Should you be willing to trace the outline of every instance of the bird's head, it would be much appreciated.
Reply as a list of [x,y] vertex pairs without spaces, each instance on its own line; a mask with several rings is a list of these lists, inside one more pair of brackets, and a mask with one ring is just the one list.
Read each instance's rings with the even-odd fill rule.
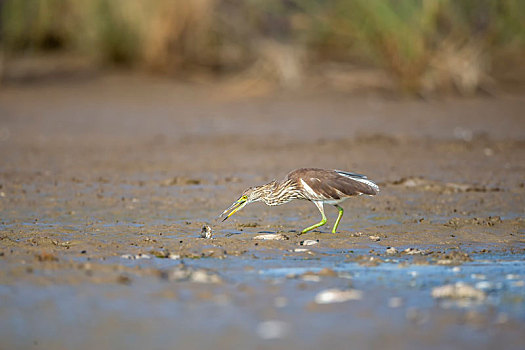
[[275,180],[270,183],[262,186],[251,187],[243,191],[243,192],[237,201],[236,201],[227,209],[219,216],[224,217],[222,221],[224,221],[235,213],[240,210],[249,203],[258,201],[268,194],[269,189],[275,185]]

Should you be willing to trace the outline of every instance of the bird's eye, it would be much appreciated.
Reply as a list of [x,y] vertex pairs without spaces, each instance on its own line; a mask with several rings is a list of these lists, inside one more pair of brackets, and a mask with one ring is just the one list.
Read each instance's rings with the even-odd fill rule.
[[241,197],[241,200],[247,200],[247,195],[246,197],[245,195]]

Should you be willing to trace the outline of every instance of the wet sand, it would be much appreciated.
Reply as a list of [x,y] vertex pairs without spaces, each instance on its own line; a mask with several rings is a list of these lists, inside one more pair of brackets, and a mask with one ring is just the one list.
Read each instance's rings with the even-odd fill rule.
[[[521,349],[525,340],[525,96],[519,95],[433,101],[408,100],[373,95],[351,96],[325,91],[286,92],[258,98],[225,98],[221,86],[198,86],[148,78],[110,75],[91,80],[3,87],[0,93],[0,337],[4,348],[85,349],[96,348],[272,348],[467,349]],[[329,233],[338,211],[327,207],[328,224],[313,232],[298,236],[300,230],[321,219],[313,203],[294,202],[276,208],[253,203],[222,224],[214,219],[248,187],[284,177],[288,171],[300,167],[335,168],[367,174],[382,187],[378,197],[360,197],[344,202],[345,213],[338,234]],[[440,286],[457,284],[464,293],[436,297]],[[348,300],[335,303],[324,291],[336,288]],[[254,240],[260,234],[281,234],[284,240]],[[204,224],[211,226],[214,239],[199,238]]]

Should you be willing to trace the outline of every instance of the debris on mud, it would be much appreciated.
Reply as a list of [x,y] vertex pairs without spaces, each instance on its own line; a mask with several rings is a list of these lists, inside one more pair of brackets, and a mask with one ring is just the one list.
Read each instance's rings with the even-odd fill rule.
[[190,185],[198,185],[202,183],[202,181],[198,179],[189,178],[182,176],[175,176],[177,177],[170,178],[165,180],[161,182],[161,186],[171,186]]
[[236,227],[239,228],[251,228],[258,227],[259,225],[258,223],[254,222],[250,222],[246,223],[240,223],[236,224]]
[[469,225],[492,226],[503,222],[499,216],[490,216],[486,218],[463,218],[457,217],[450,219],[447,223],[443,224],[448,227],[458,228],[464,226]]
[[462,282],[458,282],[454,284],[449,284],[433,288],[431,294],[433,298],[440,299],[467,299],[483,301],[486,297],[486,294],[482,291]]
[[431,257],[433,261],[440,265],[449,265],[460,264],[472,261],[472,259],[468,253],[462,251],[456,250],[452,250],[443,253],[441,252],[433,252]]
[[360,265],[363,266],[374,267],[379,265],[384,262],[383,260],[375,256],[362,255],[355,257],[355,261]]
[[376,241],[380,241],[381,238],[378,236],[374,235],[370,235],[369,238],[371,240]]
[[320,304],[325,304],[338,303],[345,302],[351,300],[361,300],[363,296],[362,291],[354,289],[344,290],[335,288],[333,289],[327,289],[320,292],[315,296],[315,303]]
[[213,236],[211,227],[209,225],[205,224],[206,225],[203,225],[201,232],[201,238],[210,239],[212,239],[212,235]]
[[391,182],[384,185],[388,185],[401,186],[411,188],[418,188],[424,190],[430,191],[434,191],[440,193],[447,193],[470,192],[494,192],[503,191],[497,187],[489,188],[484,186],[480,186],[468,184],[451,183],[451,182],[442,183],[442,182],[425,179],[422,177],[405,177]]
[[254,240],[289,240],[289,237],[283,234],[279,233],[277,234],[263,234],[253,237]]

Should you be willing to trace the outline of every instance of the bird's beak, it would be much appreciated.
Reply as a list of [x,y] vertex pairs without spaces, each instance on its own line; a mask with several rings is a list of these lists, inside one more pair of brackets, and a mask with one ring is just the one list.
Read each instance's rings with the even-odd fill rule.
[[247,200],[241,198],[235,202],[218,217],[220,217],[225,216],[223,220],[221,221],[224,221],[234,214],[235,213],[240,210],[247,204],[248,204]]

